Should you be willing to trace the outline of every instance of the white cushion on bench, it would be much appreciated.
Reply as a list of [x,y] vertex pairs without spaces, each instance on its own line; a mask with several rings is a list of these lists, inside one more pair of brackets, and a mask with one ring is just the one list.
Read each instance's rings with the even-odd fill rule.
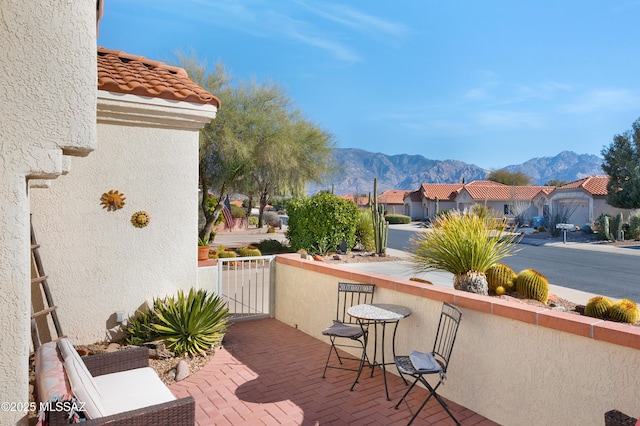
[[92,419],[106,416],[106,410],[101,402],[102,396],[100,391],[94,380],[83,361],[73,346],[67,338],[61,338],[57,344],[58,348],[64,361],[64,367],[74,395],[78,401],[84,403],[84,410],[87,416]]
[[102,397],[101,402],[106,412],[106,416],[163,403],[177,399],[160,379],[154,370],[150,367],[146,367],[93,377]]
[[93,377],[87,368],[84,362],[68,339],[64,338],[58,341],[58,348],[64,361],[65,372],[69,380],[74,395],[78,401],[85,403],[84,408],[87,418],[94,419],[176,400],[176,398],[162,381],[151,367],[140,368]]

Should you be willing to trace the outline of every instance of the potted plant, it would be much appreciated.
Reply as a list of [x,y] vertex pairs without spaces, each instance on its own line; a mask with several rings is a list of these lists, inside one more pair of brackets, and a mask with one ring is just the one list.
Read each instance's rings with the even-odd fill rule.
[[209,238],[198,238],[198,259],[199,261],[203,260],[207,260],[209,258],[210,246],[210,242]]

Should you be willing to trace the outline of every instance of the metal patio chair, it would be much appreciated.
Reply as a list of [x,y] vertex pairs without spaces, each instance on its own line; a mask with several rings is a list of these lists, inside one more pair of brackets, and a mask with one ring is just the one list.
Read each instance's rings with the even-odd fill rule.
[[[395,356],[395,362],[400,372],[413,377],[414,381],[406,392],[393,408],[398,409],[403,400],[413,415],[408,424],[411,424],[432,396],[435,398],[457,425],[461,425],[450,411],[444,401],[437,393],[437,389],[445,380],[451,354],[456,338],[459,325],[463,315],[458,307],[444,302],[442,309],[432,352],[426,353],[414,351],[408,356]],[[406,399],[418,382],[422,383],[430,393],[414,414]],[[433,387],[426,379],[427,375],[438,375],[439,382]]]
[[[343,367],[343,360],[355,360],[363,363],[366,358],[366,345],[368,329],[367,324],[360,324],[356,319],[349,316],[346,312],[350,307],[361,304],[372,304],[375,286],[371,284],[343,283],[339,283],[337,300],[336,315],[332,325],[322,331],[322,334],[329,337],[331,344],[322,377],[325,378],[327,369],[330,368],[359,372],[359,368]],[[337,349],[339,347],[345,347],[356,348],[362,350],[361,356],[357,358],[349,356],[340,355]],[[338,365],[329,365],[333,354],[337,357]]]

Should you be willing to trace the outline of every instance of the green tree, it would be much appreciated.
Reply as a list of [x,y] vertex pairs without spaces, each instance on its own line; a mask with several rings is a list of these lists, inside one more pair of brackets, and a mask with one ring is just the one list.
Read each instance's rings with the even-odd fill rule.
[[259,85],[252,81],[245,89],[251,94],[251,104],[246,106],[246,114],[251,117],[251,125],[244,141],[253,147],[248,172],[250,179],[246,180],[245,192],[255,194],[259,201],[260,207],[258,227],[262,227],[262,218],[264,211],[272,196],[299,196],[304,195],[306,183],[312,181],[319,183],[333,170],[333,158],[331,154],[334,145],[332,136],[302,116],[300,111],[282,89],[276,84]]
[[505,185],[516,186],[525,186],[530,184],[532,180],[530,177],[519,171],[517,172],[511,172],[503,168],[496,170],[490,172],[487,177],[487,180],[496,182],[501,183]]
[[568,181],[559,179],[552,179],[545,183],[545,186],[560,186],[564,185],[568,183]]
[[[207,72],[206,67],[193,56],[178,54],[181,65],[195,82],[221,99],[222,105],[215,118],[203,128],[200,134],[200,181],[203,190],[202,209],[206,222],[198,234],[202,238],[209,236],[213,225],[220,214],[226,196],[232,191],[242,192],[249,196],[249,208],[255,195],[260,201],[261,206],[260,219],[271,195],[301,195],[308,181],[320,182],[333,168],[333,159],[331,155],[333,144],[332,136],[304,118],[283,90],[275,84],[260,85],[253,81],[246,83],[240,82],[235,86],[231,86],[231,78],[222,64],[216,64],[214,72]],[[214,209],[209,208],[209,190],[216,194],[218,202]]]
[[614,136],[612,143],[601,151],[604,160],[602,168],[610,177],[607,187],[608,192],[607,199],[607,203],[615,207],[622,208],[640,208],[640,117],[632,125],[632,129],[628,130],[621,134]]

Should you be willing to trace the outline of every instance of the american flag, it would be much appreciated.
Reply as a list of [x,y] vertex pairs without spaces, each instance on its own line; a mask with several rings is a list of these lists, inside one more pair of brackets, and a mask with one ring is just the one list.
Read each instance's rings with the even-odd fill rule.
[[229,196],[227,195],[223,204],[222,212],[228,229],[232,229],[234,224],[234,219],[231,212],[231,207],[229,199]]

